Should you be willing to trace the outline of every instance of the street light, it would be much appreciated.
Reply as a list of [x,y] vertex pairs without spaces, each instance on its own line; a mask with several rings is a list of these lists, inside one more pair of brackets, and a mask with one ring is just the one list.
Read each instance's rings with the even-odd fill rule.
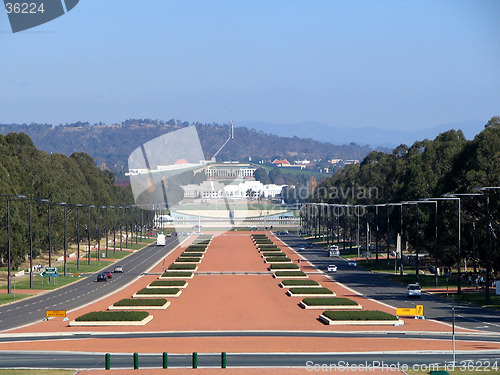
[[92,205],[88,205],[88,228],[87,232],[88,246],[88,264],[90,267],[91,263],[91,235],[90,237],[91,229],[91,208],[92,208],[96,207]]
[[[27,199],[27,197],[23,195],[0,195],[3,197],[9,197],[7,200],[8,226],[8,262],[7,266],[8,270],[8,286],[7,290],[8,294],[11,294],[11,239],[11,223],[10,206],[10,202],[16,200],[22,200]],[[10,197],[13,197],[15,199],[10,199]]]
[[461,202],[459,197],[456,197],[450,194],[446,194],[441,197],[434,197],[424,199],[427,201],[438,201],[453,200],[457,202],[458,206],[458,231],[457,252],[458,257],[457,272],[457,294],[461,294]]
[[[404,272],[403,259],[403,204],[401,203],[388,203],[385,205],[390,206],[399,206],[400,208],[400,234],[399,232],[400,238],[400,275],[402,276]],[[397,243],[396,245],[396,251],[395,266],[396,268],[397,260]]]

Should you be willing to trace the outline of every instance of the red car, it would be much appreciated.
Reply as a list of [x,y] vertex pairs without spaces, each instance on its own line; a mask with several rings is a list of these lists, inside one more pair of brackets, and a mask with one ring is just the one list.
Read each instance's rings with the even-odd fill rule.
[[105,273],[108,279],[112,278],[113,275],[112,274],[110,271],[106,271],[103,273]]

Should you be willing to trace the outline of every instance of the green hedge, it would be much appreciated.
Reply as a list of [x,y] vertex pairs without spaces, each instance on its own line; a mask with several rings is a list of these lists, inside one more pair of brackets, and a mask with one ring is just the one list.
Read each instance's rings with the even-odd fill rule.
[[285,257],[286,255],[285,253],[281,252],[263,252],[262,255],[264,258],[275,257]]
[[186,252],[181,253],[179,257],[184,257],[201,258],[204,254],[201,252],[188,252],[184,251]]
[[186,283],[186,281],[182,280],[156,280],[149,284],[150,286],[154,286],[173,287],[181,287],[185,285]]
[[266,258],[266,262],[270,263],[277,262],[290,262],[291,260],[291,259],[285,256],[281,257],[272,257]]
[[75,321],[140,321],[149,316],[149,313],[145,311],[98,311],[96,312],[91,312],[83,315],[75,319]]
[[322,297],[312,297],[310,298],[304,298],[301,302],[310,306],[326,306],[330,305],[335,306],[343,305],[348,306],[356,305],[358,304],[354,301],[347,298],[333,297],[326,297],[328,298]]
[[332,294],[334,293],[330,290],[326,288],[321,287],[315,288],[306,288],[294,287],[289,289],[290,293],[297,294],[321,294],[323,295]]
[[356,321],[371,320],[399,320],[396,316],[385,312],[379,311],[375,311],[366,310],[362,311],[325,311],[321,314],[333,320],[352,320]]
[[195,270],[197,266],[198,265],[192,264],[173,264],[168,267],[168,270]]
[[144,295],[151,294],[159,294],[163,295],[165,294],[170,295],[174,295],[178,293],[180,289],[176,288],[157,288],[151,289],[146,288],[139,290],[136,294]]
[[276,276],[281,277],[294,277],[307,276],[304,272],[300,271],[276,271],[275,274]]
[[166,302],[167,304],[167,300],[163,298],[159,299],[157,299],[151,298],[153,299],[123,299],[119,301],[116,302],[113,306],[119,307],[126,306],[163,306]]
[[190,272],[172,272],[166,271],[160,276],[167,277],[180,277],[178,278],[187,277],[191,277],[192,275],[192,273]]
[[281,282],[283,286],[319,286],[319,285],[316,281],[312,280],[306,280],[300,279],[298,280],[284,280]]
[[285,269],[294,270],[298,270],[301,268],[297,265],[292,263],[288,264],[271,264],[270,267],[271,270],[276,270],[280,269],[285,270]]
[[190,258],[184,257],[180,257],[176,259],[176,262],[191,262],[196,263],[200,261],[200,258],[194,258],[188,257]]

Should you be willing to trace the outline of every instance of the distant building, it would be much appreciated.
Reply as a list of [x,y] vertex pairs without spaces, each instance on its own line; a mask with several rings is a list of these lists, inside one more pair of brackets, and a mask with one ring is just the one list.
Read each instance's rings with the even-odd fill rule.
[[[191,184],[180,187],[184,190],[184,197],[187,198],[214,199],[218,199],[226,197],[230,199],[244,199],[261,197],[268,198],[274,198],[280,195],[284,186],[287,185],[277,185],[271,184],[265,185],[258,181],[244,181],[237,184],[233,184],[225,185],[221,182],[215,181],[205,181],[199,184]],[[248,196],[250,192],[252,196]]]
[[257,168],[248,163],[239,163],[215,163],[209,164],[205,170],[206,175],[209,180],[224,180],[247,179],[254,179],[254,174],[256,169]]

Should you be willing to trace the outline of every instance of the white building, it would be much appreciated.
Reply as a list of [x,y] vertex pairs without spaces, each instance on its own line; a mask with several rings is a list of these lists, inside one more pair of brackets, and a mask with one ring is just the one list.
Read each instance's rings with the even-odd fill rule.
[[[266,198],[273,198],[281,194],[282,190],[285,185],[277,185],[271,184],[265,185],[258,181],[244,181],[237,184],[233,184],[225,185],[219,182],[213,181],[205,181],[198,185],[191,184],[189,185],[181,186],[184,191],[184,198],[218,199],[224,198],[224,196],[230,199],[243,199],[263,197]],[[250,192],[252,196],[248,196]]]

